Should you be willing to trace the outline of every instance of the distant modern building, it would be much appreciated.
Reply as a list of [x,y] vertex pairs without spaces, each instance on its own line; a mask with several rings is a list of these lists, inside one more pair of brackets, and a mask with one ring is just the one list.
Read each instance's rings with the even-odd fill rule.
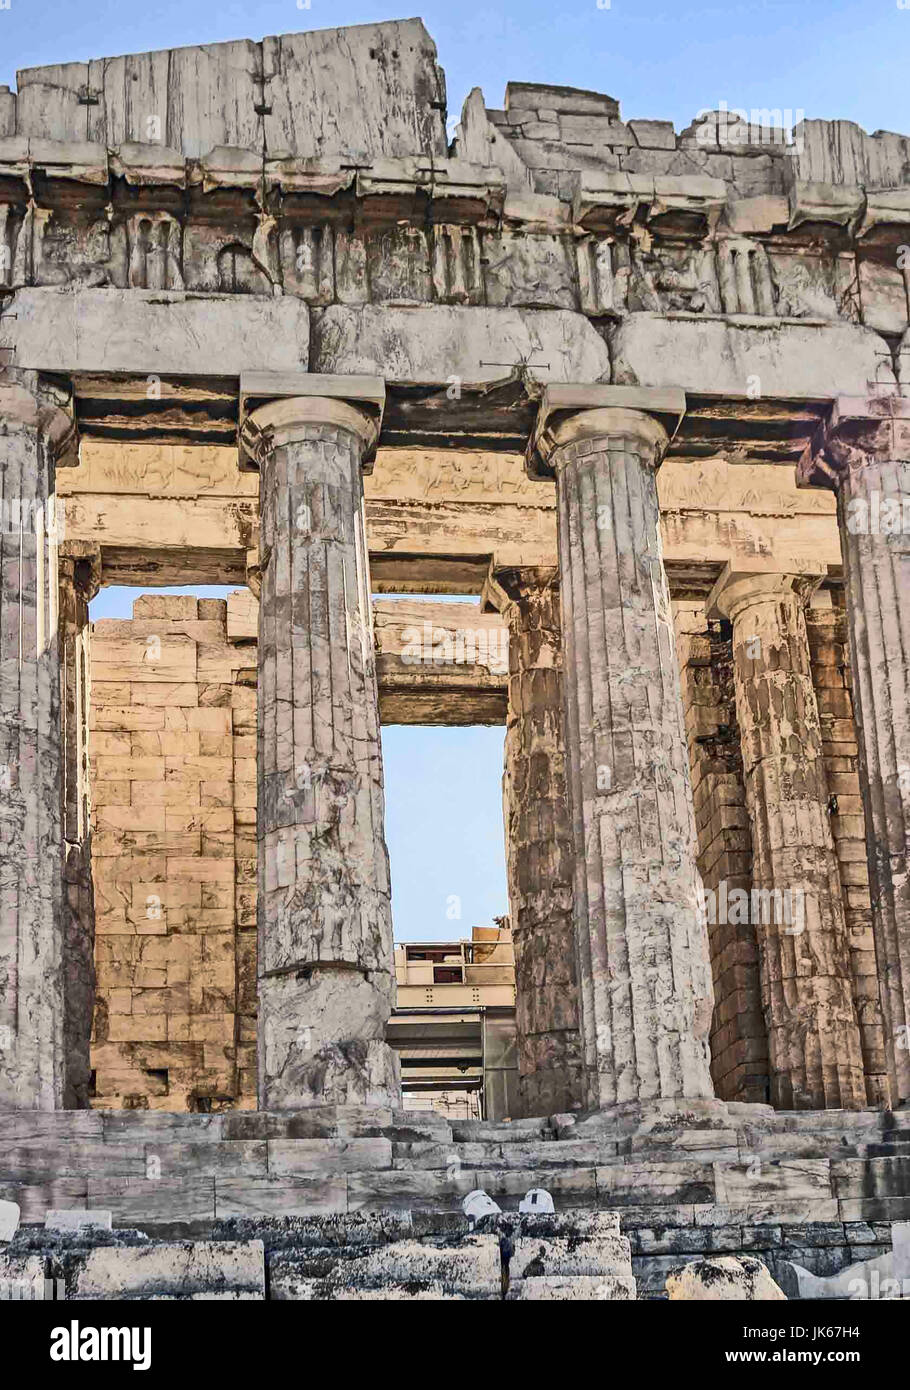
[[430,1108],[457,1118],[502,1119],[516,1114],[517,1064],[515,1029],[515,970],[511,931],[507,925],[473,927],[470,941],[404,943],[394,947],[398,1000],[386,1037],[400,1055],[405,1104],[410,1108]]

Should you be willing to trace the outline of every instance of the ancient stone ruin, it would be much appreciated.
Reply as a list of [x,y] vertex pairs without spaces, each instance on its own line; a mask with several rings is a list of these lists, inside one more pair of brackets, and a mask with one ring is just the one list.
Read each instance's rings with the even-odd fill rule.
[[[843,1297],[851,1267],[903,1269],[910,1205],[910,137],[809,119],[790,132],[713,112],[678,133],[664,120],[623,120],[617,99],[596,92],[509,82],[501,111],[473,90],[450,143],[443,72],[421,21],[409,20],[26,70],[0,97],[0,1186],[0,1278],[54,1286],[67,1298],[639,1298],[663,1296],[668,1270],[716,1256],[726,1291],[780,1284]],[[504,805],[517,988],[518,1092],[509,1122],[456,1121],[403,1106],[397,1053],[386,1038],[395,989],[380,724],[505,724]],[[102,585],[232,585],[228,601],[143,597],[129,620],[88,623],[88,604]],[[710,1297],[708,1267],[672,1280],[673,1297]],[[531,1188],[550,1193],[556,1211],[517,1209]],[[489,1214],[465,1216],[465,1198],[481,1190]]]

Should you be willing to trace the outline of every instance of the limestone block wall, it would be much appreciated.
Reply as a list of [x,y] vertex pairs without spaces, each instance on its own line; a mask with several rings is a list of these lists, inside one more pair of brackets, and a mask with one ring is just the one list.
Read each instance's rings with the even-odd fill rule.
[[868,1100],[871,1107],[887,1106],[889,1093],[872,926],[872,915],[852,687],[846,611],[842,592],[823,591],[805,612],[813,676],[821,724],[824,759],[830,797],[831,827],[837,855],[845,915],[849,933],[854,996],[861,1033]]
[[255,876],[256,872],[255,655],[245,640],[228,637],[230,604],[242,604],[243,594],[226,601],[150,595],[135,600],[132,620],[103,620],[93,624],[90,741],[93,812],[92,868],[95,894],[97,991],[92,1052],[94,1107],[208,1111],[255,1106]]

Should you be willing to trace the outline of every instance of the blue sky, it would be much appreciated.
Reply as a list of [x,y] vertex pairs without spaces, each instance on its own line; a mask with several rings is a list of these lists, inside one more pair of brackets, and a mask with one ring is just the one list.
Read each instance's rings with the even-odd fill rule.
[[[0,8],[0,82],[14,85],[17,68],[170,47],[376,21],[420,13],[434,39],[447,77],[450,129],[471,86],[482,86],[489,106],[501,106],[506,80],[542,81],[605,91],[621,101],[623,116],[670,119],[681,129],[699,110],[720,106],[804,111],[808,117],[853,119],[866,128],[910,132],[910,0],[736,0],[710,4],[693,0],[516,0],[432,0],[425,4],[270,0],[266,3],[203,3],[199,0],[158,0],[151,4],[124,4],[122,0],[8,0],[9,8]],[[501,808],[502,729],[438,730],[391,728],[384,732],[390,850],[397,939],[457,937],[506,909]],[[130,615],[125,591],[103,593],[93,606],[93,616]],[[450,917],[452,898],[460,898],[461,918]]]
[[457,115],[470,87],[481,85],[490,105],[500,106],[506,80],[546,81],[606,91],[621,101],[624,116],[673,119],[679,129],[700,110],[726,101],[730,107],[801,109],[809,116],[854,119],[869,129],[909,130],[908,59],[910,52],[910,8],[900,8],[901,0],[685,0],[611,0],[609,8],[600,8],[597,0],[447,0],[411,5],[405,0],[353,3],[349,0],[278,0],[206,3],[197,0],[171,0],[126,4],[121,0],[8,0],[9,10],[0,8],[0,83],[14,84],[17,68],[177,46],[361,23],[420,14],[435,40],[448,81],[450,115]]

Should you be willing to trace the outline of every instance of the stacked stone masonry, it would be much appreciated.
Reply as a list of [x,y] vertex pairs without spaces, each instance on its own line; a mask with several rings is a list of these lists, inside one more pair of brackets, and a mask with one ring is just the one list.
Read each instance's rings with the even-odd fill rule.
[[103,619],[93,625],[91,730],[93,823],[92,862],[95,899],[97,994],[92,1051],[95,1105],[128,1109],[217,1110],[225,1106],[254,1106],[256,1091],[256,885],[255,645],[227,638],[228,604],[222,600],[150,595],[135,600],[132,620]]

